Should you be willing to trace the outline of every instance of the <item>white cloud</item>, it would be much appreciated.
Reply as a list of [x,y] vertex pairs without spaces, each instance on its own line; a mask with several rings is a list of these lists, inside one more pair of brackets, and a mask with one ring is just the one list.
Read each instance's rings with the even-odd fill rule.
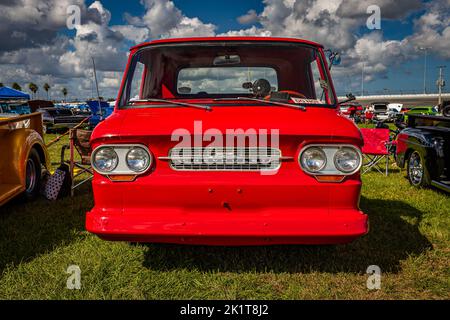
[[270,36],[272,35],[271,31],[266,30],[252,26],[251,28],[245,29],[228,31],[228,32],[221,34],[218,35],[220,36]]
[[112,30],[120,32],[125,38],[137,44],[145,41],[149,39],[149,30],[146,28],[142,27],[138,27],[131,25],[118,25],[110,27]]
[[258,15],[255,10],[251,9],[244,15],[238,17],[237,20],[240,24],[252,24],[258,21]]
[[211,36],[214,36],[216,27],[212,24],[206,24],[197,18],[193,18],[183,17],[176,26],[172,28],[166,33],[162,36],[171,38],[188,37]]
[[[140,35],[144,35],[145,31],[149,38],[165,38],[203,36],[214,36],[216,27],[215,25],[202,22],[199,18],[195,17],[191,18],[184,15],[175,5],[173,1],[165,0],[143,0],[146,11],[142,17],[136,17],[126,13],[125,18],[130,25],[136,28],[134,30],[139,32]],[[130,36],[128,31],[125,29],[124,35],[129,39],[134,41],[135,37]]]
[[406,38],[409,42],[417,47],[430,47],[430,51],[435,53],[446,59],[450,58],[450,52],[449,48],[450,40],[450,0],[437,0],[427,4],[427,12],[420,17],[415,22],[415,31],[413,35]]

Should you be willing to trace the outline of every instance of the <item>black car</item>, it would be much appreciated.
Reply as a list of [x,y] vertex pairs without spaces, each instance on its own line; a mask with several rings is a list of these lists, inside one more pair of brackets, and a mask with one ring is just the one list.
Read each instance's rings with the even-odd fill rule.
[[43,115],[44,132],[55,131],[61,129],[67,129],[72,128],[82,122],[87,117],[82,115],[74,115],[70,109],[53,107],[47,108],[41,108],[37,109],[37,112],[41,112]]
[[421,115],[415,115],[411,114],[408,118],[408,125],[398,134],[397,155],[397,164],[402,168],[406,166],[409,181],[413,186],[423,187],[431,185],[441,189],[450,193],[450,117],[443,116]]

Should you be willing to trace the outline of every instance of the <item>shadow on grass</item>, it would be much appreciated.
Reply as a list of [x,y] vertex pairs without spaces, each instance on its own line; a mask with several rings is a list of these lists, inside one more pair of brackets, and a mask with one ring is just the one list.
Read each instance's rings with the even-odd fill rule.
[[90,186],[86,185],[76,191],[74,199],[69,197],[53,202],[40,198],[28,203],[24,203],[17,199],[12,201],[0,208],[0,274],[9,265],[15,265],[23,261],[28,261],[36,257],[41,254],[48,252],[58,247],[64,246],[72,242],[75,238],[80,236],[80,231],[84,231],[85,212],[92,207],[92,199]]
[[[361,197],[361,209],[370,216],[370,233],[348,245],[326,246],[275,246],[253,247],[219,247],[197,246],[167,245],[156,244],[148,245],[145,257],[144,266],[152,270],[168,271],[176,269],[229,272],[262,272],[291,273],[328,272],[333,273],[342,272],[365,273],[368,265],[378,265],[383,272],[398,272],[400,268],[400,263],[410,255],[417,255],[432,248],[431,243],[420,232],[418,227],[422,217],[422,212],[401,201],[394,201],[371,199]],[[412,224],[406,221],[401,217],[408,217]]]

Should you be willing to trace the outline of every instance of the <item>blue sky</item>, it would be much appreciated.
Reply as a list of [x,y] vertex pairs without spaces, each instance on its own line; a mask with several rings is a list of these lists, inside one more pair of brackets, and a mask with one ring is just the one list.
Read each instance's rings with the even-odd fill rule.
[[[126,61],[128,48],[136,43],[162,37],[233,35],[281,36],[303,38],[315,41],[342,53],[342,64],[333,70],[334,83],[339,94],[350,92],[361,94],[362,68],[365,72],[364,87],[367,94],[423,91],[424,55],[417,47],[431,47],[428,51],[426,84],[428,92],[435,92],[439,65],[450,65],[450,0],[230,0],[129,0],[125,1],[109,0],[46,0],[45,4],[39,0],[9,0],[9,6],[0,4],[0,35],[4,40],[4,44],[0,49],[0,82],[8,84],[14,81],[25,87],[31,80],[41,86],[46,82],[50,83],[57,97],[63,87],[67,87],[74,98],[82,99],[92,91],[90,56],[96,59],[101,90],[105,96],[115,96]],[[80,8],[83,23],[72,30],[68,30],[66,23],[66,7],[74,4]],[[380,8],[381,20],[381,30],[369,30],[365,24],[369,16],[366,11],[369,6],[375,4]],[[445,70],[446,79],[450,70]]]

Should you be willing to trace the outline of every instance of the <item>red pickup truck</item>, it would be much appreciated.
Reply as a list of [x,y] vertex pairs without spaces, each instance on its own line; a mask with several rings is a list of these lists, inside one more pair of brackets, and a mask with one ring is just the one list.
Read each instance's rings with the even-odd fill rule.
[[329,244],[350,242],[368,232],[368,218],[358,207],[361,185],[360,174],[362,137],[354,123],[340,114],[338,104],[322,46],[306,40],[281,38],[247,37],[213,37],[157,40],[132,47],[114,111],[110,117],[96,127],[91,138],[95,206],[86,216],[87,230],[107,240],[218,245],[313,244]]

